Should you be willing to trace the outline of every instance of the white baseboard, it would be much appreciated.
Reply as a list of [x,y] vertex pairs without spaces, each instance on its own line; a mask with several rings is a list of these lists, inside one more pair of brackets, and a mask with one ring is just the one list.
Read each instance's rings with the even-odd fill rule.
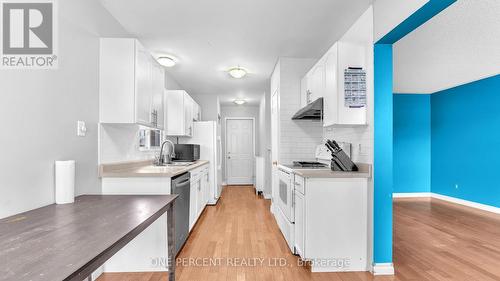
[[438,194],[434,193],[432,193],[432,198],[434,198],[466,206],[486,211],[498,214],[500,214],[500,208],[492,206],[474,202],[457,198],[452,197]]
[[429,192],[422,192],[418,193],[393,193],[393,198],[416,198],[427,197],[431,197],[431,193]]
[[263,193],[264,198],[270,200],[272,198],[271,194]]
[[491,212],[496,214],[500,214],[500,208],[475,202],[457,198],[439,194],[430,192],[432,193],[394,193],[392,198],[417,198],[426,197],[438,199],[449,202],[481,210]]
[[377,276],[384,275],[394,275],[395,273],[394,267],[393,263],[376,263],[374,264],[373,265],[373,275]]

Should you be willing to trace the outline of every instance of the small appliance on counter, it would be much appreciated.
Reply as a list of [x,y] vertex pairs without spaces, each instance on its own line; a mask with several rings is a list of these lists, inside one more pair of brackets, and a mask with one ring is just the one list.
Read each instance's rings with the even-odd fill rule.
[[335,140],[327,140],[325,144],[325,145],[331,153],[332,158],[331,159],[331,169],[334,171],[358,171],[358,168],[350,158],[343,150]]
[[173,161],[178,162],[192,162],[196,161],[200,159],[200,145],[196,144],[175,144],[175,158],[173,158]]

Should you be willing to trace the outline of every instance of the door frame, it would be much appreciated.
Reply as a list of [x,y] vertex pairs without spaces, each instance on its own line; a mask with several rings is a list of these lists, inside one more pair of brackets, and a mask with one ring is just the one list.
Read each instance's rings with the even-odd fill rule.
[[[224,162],[225,180],[227,185],[231,185],[228,175],[227,155],[228,141],[227,142],[228,138],[227,139],[228,133],[227,127],[228,120],[251,120],[252,122],[253,147],[253,157],[252,162],[255,167],[256,146],[255,123],[255,119],[257,118],[251,117],[225,117],[224,120],[225,135],[224,138],[225,142],[224,147]],[[254,169],[253,178],[253,183],[255,186],[255,169],[253,168]]]

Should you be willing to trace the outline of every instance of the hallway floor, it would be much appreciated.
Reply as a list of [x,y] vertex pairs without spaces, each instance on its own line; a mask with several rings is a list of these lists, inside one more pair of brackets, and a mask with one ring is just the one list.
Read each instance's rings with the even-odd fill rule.
[[[180,264],[177,269],[177,280],[245,280],[276,280],[290,281],[309,280],[322,281],[331,280],[335,281],[404,280],[418,281],[433,280],[500,280],[500,220],[498,216],[450,204],[437,200],[407,199],[394,202],[395,246],[394,258],[397,276],[383,277],[374,277],[368,272],[344,273],[310,273],[307,268],[298,266],[298,258],[291,254],[269,209],[270,201],[257,196],[253,187],[228,186],[224,189],[222,197],[217,206],[207,207],[178,257],[178,261],[188,265]],[[97,281],[167,281],[166,273],[106,273]],[[254,258],[260,258],[264,260],[262,264]]]

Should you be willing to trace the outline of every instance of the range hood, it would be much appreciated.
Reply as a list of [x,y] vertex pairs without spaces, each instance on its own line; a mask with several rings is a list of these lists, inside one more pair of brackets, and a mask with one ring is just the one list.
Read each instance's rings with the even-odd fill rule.
[[292,118],[292,120],[321,120],[323,117],[323,98],[318,98],[318,99],[312,102],[303,108],[298,111]]

